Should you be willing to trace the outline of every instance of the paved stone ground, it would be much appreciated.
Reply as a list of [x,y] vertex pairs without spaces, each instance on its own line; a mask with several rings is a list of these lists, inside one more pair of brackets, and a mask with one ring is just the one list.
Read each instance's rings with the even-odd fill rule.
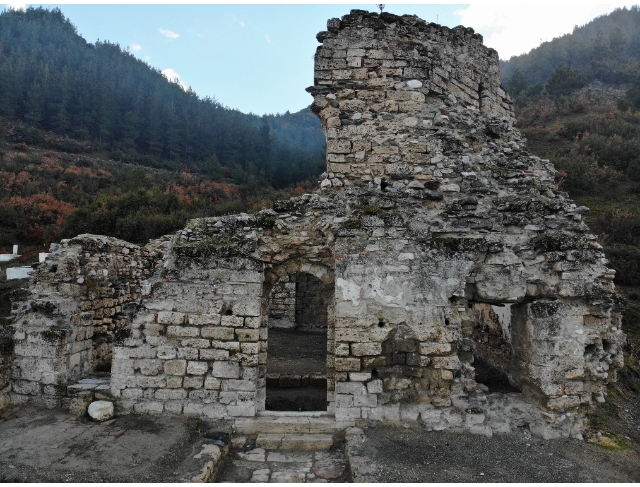
[[242,437],[232,439],[232,445],[242,445],[242,449],[233,451],[225,460],[216,481],[221,482],[301,482],[315,483],[338,482],[348,482],[350,478],[348,471],[346,457],[341,449],[329,451],[289,451],[275,450],[271,451],[253,447],[254,443]]
[[[0,482],[168,482],[176,482],[193,472],[193,457],[202,451],[204,425],[201,421],[191,420],[179,417],[123,416],[99,424],[89,419],[76,420],[65,411],[36,409],[32,407],[24,407],[18,410],[4,411],[0,418]],[[202,467],[196,465],[196,471]]]
[[610,451],[598,446],[574,439],[544,440],[533,437],[525,430],[519,433],[507,435],[496,435],[491,438],[464,433],[430,432],[417,428],[408,429],[387,427],[377,427],[351,439],[349,447],[351,466],[354,472],[354,481],[397,482],[623,482],[640,482],[640,453],[634,448],[626,450]]

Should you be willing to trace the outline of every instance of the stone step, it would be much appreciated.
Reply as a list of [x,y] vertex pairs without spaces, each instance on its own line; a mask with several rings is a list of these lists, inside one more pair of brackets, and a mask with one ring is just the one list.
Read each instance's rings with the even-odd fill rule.
[[336,421],[334,417],[325,415],[285,415],[265,414],[263,413],[255,418],[239,419],[235,421],[236,434],[252,435],[253,434],[334,434],[354,425],[353,421]]
[[330,449],[334,442],[334,438],[332,434],[258,434],[256,441],[256,446],[268,450],[305,451],[326,451]]

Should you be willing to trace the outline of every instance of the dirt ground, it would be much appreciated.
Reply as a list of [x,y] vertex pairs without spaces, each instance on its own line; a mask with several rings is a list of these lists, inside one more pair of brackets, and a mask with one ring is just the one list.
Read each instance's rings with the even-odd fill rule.
[[379,482],[633,482],[640,481],[640,454],[634,449],[613,451],[579,440],[553,440],[545,441],[523,433],[504,435],[496,435],[491,438],[464,433],[428,432],[420,429],[378,428],[366,430],[366,439],[358,455],[368,457],[372,476]]
[[122,416],[103,423],[97,423],[88,418],[76,420],[65,411],[36,409],[31,407],[24,407],[12,414],[5,411],[0,420],[0,482],[174,482],[179,480],[191,466],[191,458],[199,452],[202,444],[203,422],[182,417]]

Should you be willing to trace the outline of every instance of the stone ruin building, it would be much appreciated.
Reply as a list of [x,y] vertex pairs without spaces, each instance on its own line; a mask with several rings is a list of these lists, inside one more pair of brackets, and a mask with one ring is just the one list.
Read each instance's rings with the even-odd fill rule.
[[[341,19],[329,19],[326,31],[317,35],[312,109],[320,118],[327,142],[327,168],[317,191],[274,204],[273,209],[247,214],[190,220],[183,230],[142,247],[104,236],[82,235],[51,247],[52,255],[33,274],[29,289],[14,301],[10,338],[2,350],[0,386],[4,403],[40,402],[47,406],[82,410],[92,399],[111,398],[120,412],[164,413],[233,420],[264,415],[268,376],[269,334],[295,326],[325,332],[326,372],[315,379],[326,391],[326,413],[338,422],[419,421],[426,429],[464,429],[487,435],[527,428],[548,438],[580,435],[622,363],[621,305],[614,291],[614,272],[583,219],[589,208],[576,206],[554,184],[554,166],[526,151],[523,137],[514,126],[513,102],[502,87],[497,52],[483,45],[481,36],[464,27],[446,28],[414,17],[353,11]],[[496,392],[479,376],[479,364],[501,377],[506,389]]]

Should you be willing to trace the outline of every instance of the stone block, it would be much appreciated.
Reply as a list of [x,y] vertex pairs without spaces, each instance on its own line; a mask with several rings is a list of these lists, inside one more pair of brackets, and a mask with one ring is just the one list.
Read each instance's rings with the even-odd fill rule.
[[208,362],[202,362],[188,361],[187,366],[186,373],[192,375],[203,375],[207,373],[208,369]]
[[238,379],[240,376],[240,368],[238,362],[214,362],[212,365],[211,375],[214,377],[219,378]]
[[181,325],[185,324],[185,314],[181,313],[166,311],[159,311],[158,314],[158,323],[168,325]]
[[377,394],[366,394],[364,395],[353,395],[353,405],[357,407],[377,407]]
[[245,354],[252,355],[250,354],[257,355],[259,352],[259,345],[258,343],[246,342],[242,342],[244,343],[240,343],[240,349],[243,354]]
[[336,394],[335,397],[335,404],[337,408],[350,408],[354,406],[354,402],[353,400],[354,396],[350,394]]
[[432,357],[433,368],[441,368],[451,370],[459,370],[461,367],[461,362],[457,356],[451,356],[447,357]]
[[114,416],[114,406],[112,402],[108,401],[93,401],[89,406],[87,411],[90,417],[95,420],[101,422],[110,419]]
[[183,410],[183,402],[181,401],[166,401],[164,404],[164,412],[168,414],[182,414]]
[[183,407],[183,414],[186,416],[194,416],[198,417],[203,415],[204,404],[192,402],[186,402]]
[[164,375],[159,376],[136,376],[135,386],[142,388],[162,388],[166,387],[166,379]]
[[163,364],[162,360],[154,359],[141,359],[137,362],[139,363],[140,372],[144,375],[150,376],[154,376],[163,373]]
[[167,337],[198,337],[200,334],[200,330],[198,327],[182,326],[167,326]]
[[366,384],[367,392],[371,394],[375,394],[384,392],[383,391],[383,384],[382,380],[378,379],[376,379],[371,381]]
[[361,362],[359,358],[351,358],[335,357],[335,369],[338,371],[343,371],[347,372],[352,371],[360,371],[361,367]]
[[189,316],[189,323],[194,326],[213,325],[219,325],[221,318],[219,314],[196,314]]
[[166,377],[166,387],[169,388],[181,388],[182,386],[183,377],[181,376],[175,376],[169,375],[167,376]]
[[185,376],[183,380],[183,388],[188,389],[198,389],[203,387],[204,377],[202,376]]
[[366,381],[371,379],[371,372],[351,372],[347,375],[349,376],[349,380],[353,382],[366,382]]
[[177,400],[186,399],[188,393],[183,389],[159,389],[155,391],[155,398],[163,401],[168,400]]
[[177,349],[174,347],[158,347],[157,352],[157,356],[159,359],[168,360],[175,359],[177,356]]
[[207,376],[206,378],[205,376],[204,388],[208,390],[219,390],[221,389],[222,381],[218,378]]
[[182,347],[187,347],[200,349],[203,348],[209,348],[211,344],[209,340],[205,339],[197,339],[193,338],[195,339],[183,339],[180,341]]
[[186,370],[187,364],[186,360],[170,360],[164,363],[164,373],[167,375],[171,375],[182,376],[186,374]]
[[229,357],[229,350],[222,350],[208,349],[206,350],[202,349],[198,351],[200,360],[213,361],[211,360],[220,361],[226,361]]
[[449,353],[451,350],[451,344],[447,343],[425,342],[419,343],[419,353],[423,355],[441,355]]
[[229,415],[233,417],[251,417],[255,416],[256,410],[255,405],[250,405],[237,405],[236,406],[232,405],[227,406],[227,410]]
[[380,355],[382,352],[382,348],[381,343],[377,342],[369,342],[365,343],[351,343],[351,354],[354,356],[363,356],[367,355],[369,356]]
[[355,394],[362,395],[367,393],[365,386],[360,382],[336,382],[335,386],[335,390],[336,394]]
[[560,397],[552,397],[547,400],[547,408],[554,410],[559,410],[576,407],[580,405],[580,396],[562,396]]
[[226,327],[235,328],[243,327],[244,323],[244,318],[241,316],[236,316],[230,315],[232,316],[221,316],[221,320],[220,323],[222,327]]
[[235,352],[239,352],[240,350],[240,343],[236,341],[231,342],[219,341],[212,341],[211,344],[211,348],[214,348],[222,350],[227,350]]
[[249,392],[256,391],[256,382],[251,380],[240,380],[230,379],[225,382],[226,386],[225,390],[234,391],[247,391]]
[[177,355],[178,359],[195,360],[197,360],[199,356],[199,350],[194,348],[186,347],[182,347],[177,349]]
[[[259,339],[259,329],[236,329],[235,331],[238,341],[243,342],[257,342]],[[232,337],[228,340],[233,340],[233,335]]]

